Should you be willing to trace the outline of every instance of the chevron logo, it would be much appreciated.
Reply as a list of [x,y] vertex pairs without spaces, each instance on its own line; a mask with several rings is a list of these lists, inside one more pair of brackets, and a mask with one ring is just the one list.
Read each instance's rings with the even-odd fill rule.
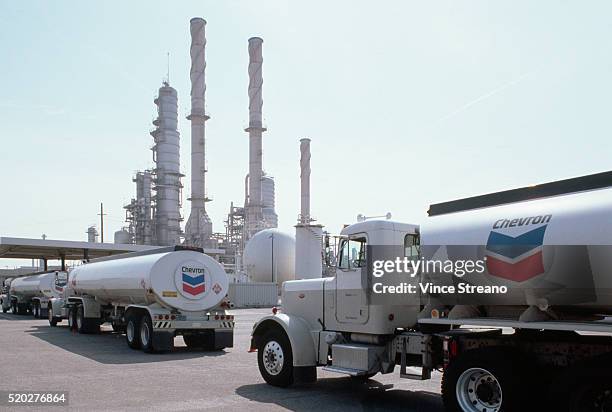
[[546,229],[548,225],[544,225],[524,233],[518,236],[514,237],[494,231],[490,231],[486,247],[486,261],[487,269],[490,275],[518,282],[522,282],[528,280],[545,272],[543,260],[543,242]]
[[205,292],[205,274],[196,274],[186,273],[184,270],[182,274],[182,279],[183,291],[193,296],[199,295]]

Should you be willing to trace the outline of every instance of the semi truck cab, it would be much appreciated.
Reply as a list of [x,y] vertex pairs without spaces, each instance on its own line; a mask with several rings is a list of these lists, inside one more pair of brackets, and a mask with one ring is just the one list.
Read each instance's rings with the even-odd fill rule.
[[[397,304],[373,301],[370,282],[367,271],[368,253],[378,252],[401,253],[407,256],[415,256],[418,252],[419,226],[387,220],[368,220],[347,226],[342,230],[336,259],[335,276],[325,278],[289,281],[282,285],[282,310],[261,319],[253,328],[251,349],[258,351],[260,371],[267,382],[279,386],[289,385],[295,380],[307,381],[316,379],[316,366],[323,366],[327,369],[355,376],[371,376],[379,372],[386,373],[392,372],[396,363],[396,344],[394,339],[399,329],[415,324],[421,308],[417,297],[412,304]],[[356,364],[350,360],[360,359]]]

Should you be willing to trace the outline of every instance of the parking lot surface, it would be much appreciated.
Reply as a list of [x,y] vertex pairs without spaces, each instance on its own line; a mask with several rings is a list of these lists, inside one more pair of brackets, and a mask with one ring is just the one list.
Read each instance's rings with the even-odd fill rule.
[[[319,370],[317,383],[282,389],[267,385],[260,376],[257,365],[256,353],[247,353],[252,325],[271,309],[244,309],[231,311],[237,317],[233,348],[215,352],[188,351],[180,337],[175,338],[175,351],[162,354],[148,354],[127,348],[125,336],[111,332],[110,326],[104,326],[99,335],[81,335],[68,331],[65,321],[53,329],[46,320],[35,320],[29,316],[16,316],[9,313],[0,315],[0,391],[67,391],[69,395],[68,409],[79,410],[173,411],[178,410],[229,410],[268,411],[272,410],[317,411],[421,411],[434,412],[443,410],[439,394],[440,374],[435,373],[432,380],[422,382],[400,379],[398,374],[378,375],[362,384],[346,376]],[[66,410],[66,407],[54,407],[20,408],[16,410]]]

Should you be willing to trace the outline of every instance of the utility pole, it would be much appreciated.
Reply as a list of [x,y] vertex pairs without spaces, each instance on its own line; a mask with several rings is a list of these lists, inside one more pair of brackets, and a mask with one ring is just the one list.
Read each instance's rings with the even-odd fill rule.
[[100,212],[98,215],[100,216],[101,234],[101,243],[104,243],[104,216],[106,215],[103,210],[103,203],[100,203]]

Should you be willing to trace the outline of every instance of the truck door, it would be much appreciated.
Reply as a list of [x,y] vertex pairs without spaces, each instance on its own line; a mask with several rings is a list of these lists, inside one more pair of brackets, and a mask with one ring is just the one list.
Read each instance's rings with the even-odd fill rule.
[[336,297],[337,301],[336,310],[336,318],[339,323],[366,323],[368,319],[369,313],[366,290],[367,288],[366,243],[367,243],[365,234],[350,237],[341,241],[336,274]]

